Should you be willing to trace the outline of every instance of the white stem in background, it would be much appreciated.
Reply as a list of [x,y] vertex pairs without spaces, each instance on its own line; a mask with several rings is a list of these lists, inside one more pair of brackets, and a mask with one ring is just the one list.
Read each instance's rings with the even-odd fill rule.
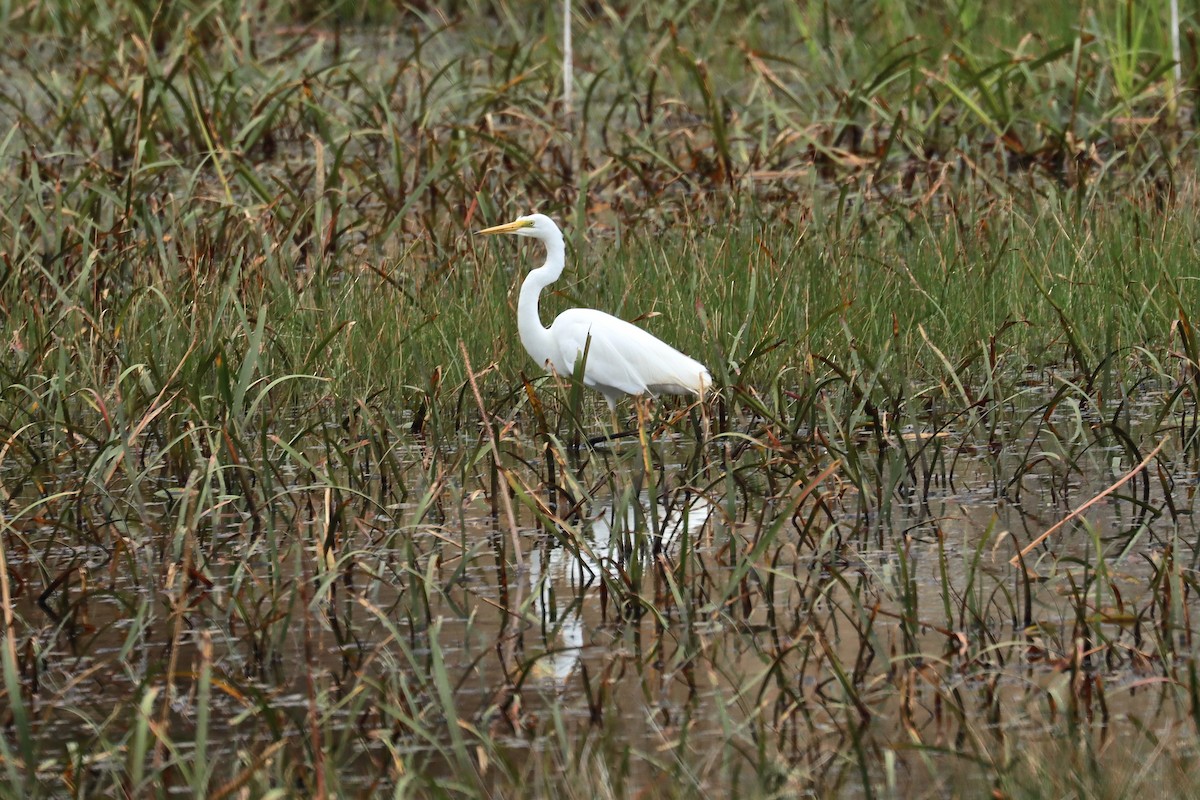
[[572,25],[571,0],[563,0],[563,93],[564,113],[569,116],[572,112],[573,64],[571,31]]
[[1174,61],[1174,71],[1176,87],[1175,86],[1176,93],[1180,92],[1182,77],[1180,43],[1179,31],[1180,25],[1179,8],[1179,4],[1178,0],[1170,0],[1172,52],[1172,57]]

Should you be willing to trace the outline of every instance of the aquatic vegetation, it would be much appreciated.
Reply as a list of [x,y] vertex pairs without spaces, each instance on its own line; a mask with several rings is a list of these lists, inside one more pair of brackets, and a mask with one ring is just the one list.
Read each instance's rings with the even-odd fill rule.
[[[1183,792],[1197,781],[1195,476],[1200,450],[1196,259],[1200,230],[1192,128],[1194,55],[1174,78],[1165,23],[1150,6],[1080,11],[1078,4],[723,4],[701,24],[687,3],[594,3],[574,8],[572,111],[562,104],[561,13],[498,2],[311,4],[0,3],[13,43],[0,60],[0,605],[0,788],[12,796],[279,795],[703,795],[1106,796]],[[586,441],[608,412],[577,377],[532,370],[513,326],[521,273],[473,231],[536,209],[563,219],[572,269],[543,300],[549,307],[596,306],[647,328],[709,366],[716,388],[700,407],[676,398],[617,408],[636,435],[595,447]]]

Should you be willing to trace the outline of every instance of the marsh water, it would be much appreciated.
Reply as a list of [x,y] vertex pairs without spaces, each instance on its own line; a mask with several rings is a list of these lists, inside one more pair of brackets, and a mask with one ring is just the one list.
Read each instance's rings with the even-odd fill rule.
[[[9,519],[5,546],[38,736],[63,759],[41,768],[106,771],[130,757],[122,748],[74,764],[79,743],[136,725],[148,691],[170,697],[166,723],[179,758],[200,738],[214,761],[234,773],[266,752],[288,783],[287,748],[320,746],[340,765],[336,785],[354,795],[404,784],[395,754],[427,754],[426,768],[452,786],[463,769],[511,773],[601,740],[619,744],[627,762],[613,767],[618,790],[667,790],[680,774],[719,796],[744,781],[775,791],[803,793],[819,774],[858,794],[877,784],[905,793],[972,785],[971,764],[1006,753],[1015,740],[1026,753],[1085,737],[1096,746],[1191,748],[1195,557],[1195,460],[1180,445],[1187,416],[1163,416],[1161,391],[1126,399],[1105,418],[1077,398],[1039,386],[984,414],[854,431],[840,442],[796,428],[805,445],[785,445],[763,420],[748,415],[723,432],[697,435],[684,422],[592,448],[573,449],[511,429],[498,440],[499,465],[488,458],[483,435],[433,444],[410,436],[387,453],[410,483],[402,495],[350,436],[340,464],[313,451],[269,509],[250,510],[229,481],[209,475],[136,500],[124,486],[57,497],[55,488],[79,479],[67,474],[22,481],[27,512]],[[1166,440],[1155,461],[1012,565],[1018,550],[1131,471],[1151,445]],[[339,735],[316,744],[309,738],[315,713]],[[1122,417],[1128,436],[1110,434]]]

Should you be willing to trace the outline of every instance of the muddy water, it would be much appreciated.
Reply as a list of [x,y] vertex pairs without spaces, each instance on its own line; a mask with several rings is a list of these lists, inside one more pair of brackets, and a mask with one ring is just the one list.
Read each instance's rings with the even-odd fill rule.
[[[175,748],[163,757],[186,763],[196,744],[202,672],[214,675],[207,749],[223,770],[267,752],[278,780],[307,781],[302,765],[316,725],[338,787],[367,794],[398,780],[397,759],[446,780],[462,778],[449,729],[456,724],[489,755],[472,763],[497,786],[530,762],[555,770],[574,743],[592,741],[623,758],[611,765],[625,791],[676,788],[865,792],[863,780],[901,792],[955,791],[987,782],[974,763],[1013,763],[1013,752],[1054,752],[1064,731],[1085,732],[1102,751],[1121,740],[1132,754],[1154,745],[1168,752],[1194,750],[1186,678],[1194,632],[1194,466],[1166,430],[1131,429],[1142,455],[1166,435],[1163,459],[1026,555],[1025,570],[1008,564],[1015,552],[1134,467],[1136,454],[1096,434],[1079,409],[1068,404],[1047,414],[1013,413],[1007,445],[996,446],[976,428],[903,430],[812,451],[787,481],[761,477],[784,462],[762,443],[740,450],[718,438],[701,459],[685,436],[655,441],[649,478],[642,449],[632,442],[573,462],[552,493],[538,451],[517,441],[504,449],[513,484],[536,493],[536,503],[513,494],[515,533],[480,461],[433,488],[434,503],[354,504],[319,480],[283,493],[264,529],[227,497],[214,496],[203,531],[189,538],[180,526],[182,494],[148,506],[162,525],[141,529],[127,521],[72,534],[46,517],[12,518],[6,542],[22,666],[48,781],[73,758],[99,778],[126,766],[127,750],[104,743],[124,740],[144,699]],[[853,453],[873,471],[864,479],[837,467],[810,494],[802,492],[818,471]],[[431,459],[414,446],[411,462]]]

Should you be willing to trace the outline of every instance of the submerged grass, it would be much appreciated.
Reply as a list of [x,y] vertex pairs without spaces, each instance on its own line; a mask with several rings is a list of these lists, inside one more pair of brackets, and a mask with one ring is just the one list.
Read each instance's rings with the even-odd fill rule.
[[[0,23],[13,33],[0,80],[0,596],[4,609],[1,791],[15,795],[447,795],[626,796],[630,794],[1120,796],[1194,786],[1196,734],[1194,475],[1199,449],[1195,256],[1200,235],[1193,135],[1194,53],[1174,81],[1163,10],[1152,5],[724,3],[701,21],[689,3],[591,3],[573,10],[575,106],[561,104],[560,18],[512,4],[153,4],[0,4]],[[720,388],[705,404],[626,404],[638,436],[613,445],[580,446],[607,422],[577,380],[539,375],[515,341],[516,286],[540,253],[469,234],[536,207],[567,226],[570,265],[544,307],[595,306],[640,323],[710,366]],[[1047,541],[1021,554],[1038,535],[1082,508]]]

